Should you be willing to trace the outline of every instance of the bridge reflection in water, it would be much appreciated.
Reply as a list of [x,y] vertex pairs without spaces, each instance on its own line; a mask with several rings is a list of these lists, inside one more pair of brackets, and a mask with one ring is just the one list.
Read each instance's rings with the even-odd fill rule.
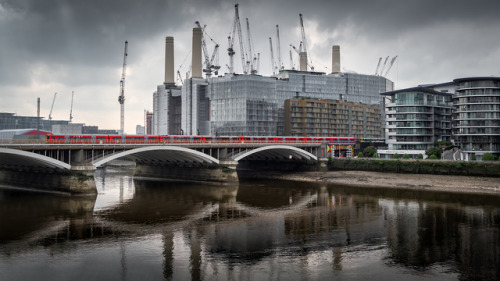
[[227,186],[217,186],[133,180],[129,175],[108,170],[96,175],[99,194],[96,199],[46,196],[42,194],[27,195],[12,191],[2,191],[0,199],[0,271],[8,281],[20,276],[24,280],[56,279],[62,276],[88,280],[95,279],[118,280],[130,279],[203,280],[211,276],[218,279],[249,280],[275,279],[288,280],[318,279],[336,277],[346,279],[389,279],[398,276],[407,279],[417,279],[424,274],[428,279],[457,278],[464,280],[500,279],[498,266],[500,259],[500,211],[497,198],[488,197],[422,193],[406,191],[350,188],[286,182],[250,182]]

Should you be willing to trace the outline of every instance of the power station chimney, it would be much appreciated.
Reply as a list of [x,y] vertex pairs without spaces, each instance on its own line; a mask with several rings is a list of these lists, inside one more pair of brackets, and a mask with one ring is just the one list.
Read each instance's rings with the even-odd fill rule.
[[202,29],[198,27],[194,27],[196,28],[193,28],[192,51],[192,77],[195,78],[202,78],[202,48],[201,44],[202,40],[201,41],[202,35]]
[[341,72],[340,63],[340,46],[338,45],[333,45],[332,48],[332,73],[336,73]]
[[165,78],[164,83],[167,84],[175,84],[174,76],[174,38],[172,37],[166,37],[165,56]]
[[307,71],[307,52],[300,52],[299,55],[299,60],[300,58],[299,65],[299,70],[302,71]]

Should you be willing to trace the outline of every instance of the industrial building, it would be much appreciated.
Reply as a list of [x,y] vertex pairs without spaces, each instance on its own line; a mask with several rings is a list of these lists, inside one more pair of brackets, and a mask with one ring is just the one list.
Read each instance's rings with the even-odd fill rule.
[[453,130],[455,145],[459,146],[463,160],[470,160],[473,154],[479,161],[486,152],[492,153],[494,157],[500,156],[500,77],[470,77],[455,79],[456,89],[453,99],[455,110],[453,113]]
[[381,94],[384,98],[386,119],[385,120],[385,136],[388,149],[378,151],[381,158],[390,158],[395,154],[401,155],[407,154],[411,157],[416,158],[418,154],[425,155],[425,150],[433,147],[435,141],[451,141],[451,118],[453,106],[452,99],[453,94],[445,92],[439,92],[426,87],[415,87],[411,88],[387,92]]
[[285,100],[284,108],[285,122],[285,135],[290,136],[350,136],[358,139],[365,138],[370,138],[377,139],[381,138],[381,111],[379,107],[374,105],[369,105],[353,102],[334,100],[297,97],[297,98]]
[[[280,68],[278,73],[271,76],[257,75],[253,65],[244,65],[244,74],[237,74],[230,71],[224,75],[211,77],[212,69],[217,76],[217,69],[208,58],[202,29],[197,21],[198,27],[193,28],[192,45],[192,76],[183,81],[182,87],[174,85],[174,38],[166,37],[165,58],[165,82],[158,86],[153,95],[153,134],[213,135],[233,135],[264,136],[285,135],[284,101],[296,97],[305,97],[361,103],[379,107],[381,113],[383,105],[380,93],[392,91],[394,87],[393,82],[381,75],[370,75],[340,72],[340,46],[336,45],[332,46],[332,72],[328,74],[323,72],[307,71],[309,65],[306,49],[300,51],[300,70]],[[230,52],[230,70],[233,65],[233,52]],[[206,53],[203,61],[202,48]],[[227,51],[233,50],[231,44]],[[202,78],[204,72],[207,78]],[[384,130],[380,129],[380,135]]]

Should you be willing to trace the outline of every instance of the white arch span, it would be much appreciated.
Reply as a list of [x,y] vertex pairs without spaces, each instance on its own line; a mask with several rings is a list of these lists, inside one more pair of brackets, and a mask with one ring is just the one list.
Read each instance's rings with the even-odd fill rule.
[[5,148],[0,148],[0,165],[4,164],[8,166],[28,166],[33,167],[56,168],[69,170],[71,169],[71,165],[61,161],[42,155],[36,153],[13,149]]
[[95,161],[93,163],[96,167],[100,167],[108,162],[122,157],[126,157],[135,160],[158,161],[170,161],[191,162],[215,164],[219,164],[219,160],[201,152],[192,149],[174,146],[149,146],[129,150],[117,153]]
[[238,161],[245,158],[250,158],[253,156],[262,155],[263,157],[288,159],[291,157],[292,159],[309,160],[317,160],[316,156],[302,149],[295,147],[291,146],[279,145],[273,145],[271,146],[267,146],[248,151],[241,154],[235,155],[234,160]]

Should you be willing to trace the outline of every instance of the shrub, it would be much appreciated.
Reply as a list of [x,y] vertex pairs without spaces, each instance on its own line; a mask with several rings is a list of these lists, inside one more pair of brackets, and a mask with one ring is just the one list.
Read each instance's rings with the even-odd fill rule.
[[396,153],[391,157],[394,159],[398,159],[401,157]]
[[475,154],[472,154],[471,157],[471,161],[476,161],[476,158]]
[[482,161],[494,161],[494,158],[492,154],[488,152],[484,154],[482,158]]
[[417,156],[418,161],[419,160],[422,160],[423,158],[423,156],[420,152]]
[[430,160],[434,160],[441,159],[439,158],[435,155],[434,154],[429,157],[427,158]]
[[402,157],[402,159],[410,159],[410,156],[408,154],[404,154]]
[[373,158],[379,158],[379,157],[378,153],[374,153],[373,156]]
[[441,158],[442,150],[441,148],[437,147],[432,147],[428,149],[425,152],[425,153],[429,158],[431,155],[435,155],[438,159]]
[[366,147],[363,151],[363,154],[367,157],[374,157],[374,154],[376,154],[376,150],[375,147],[371,146]]
[[359,152],[357,157],[359,158],[363,158],[364,157],[363,152]]

